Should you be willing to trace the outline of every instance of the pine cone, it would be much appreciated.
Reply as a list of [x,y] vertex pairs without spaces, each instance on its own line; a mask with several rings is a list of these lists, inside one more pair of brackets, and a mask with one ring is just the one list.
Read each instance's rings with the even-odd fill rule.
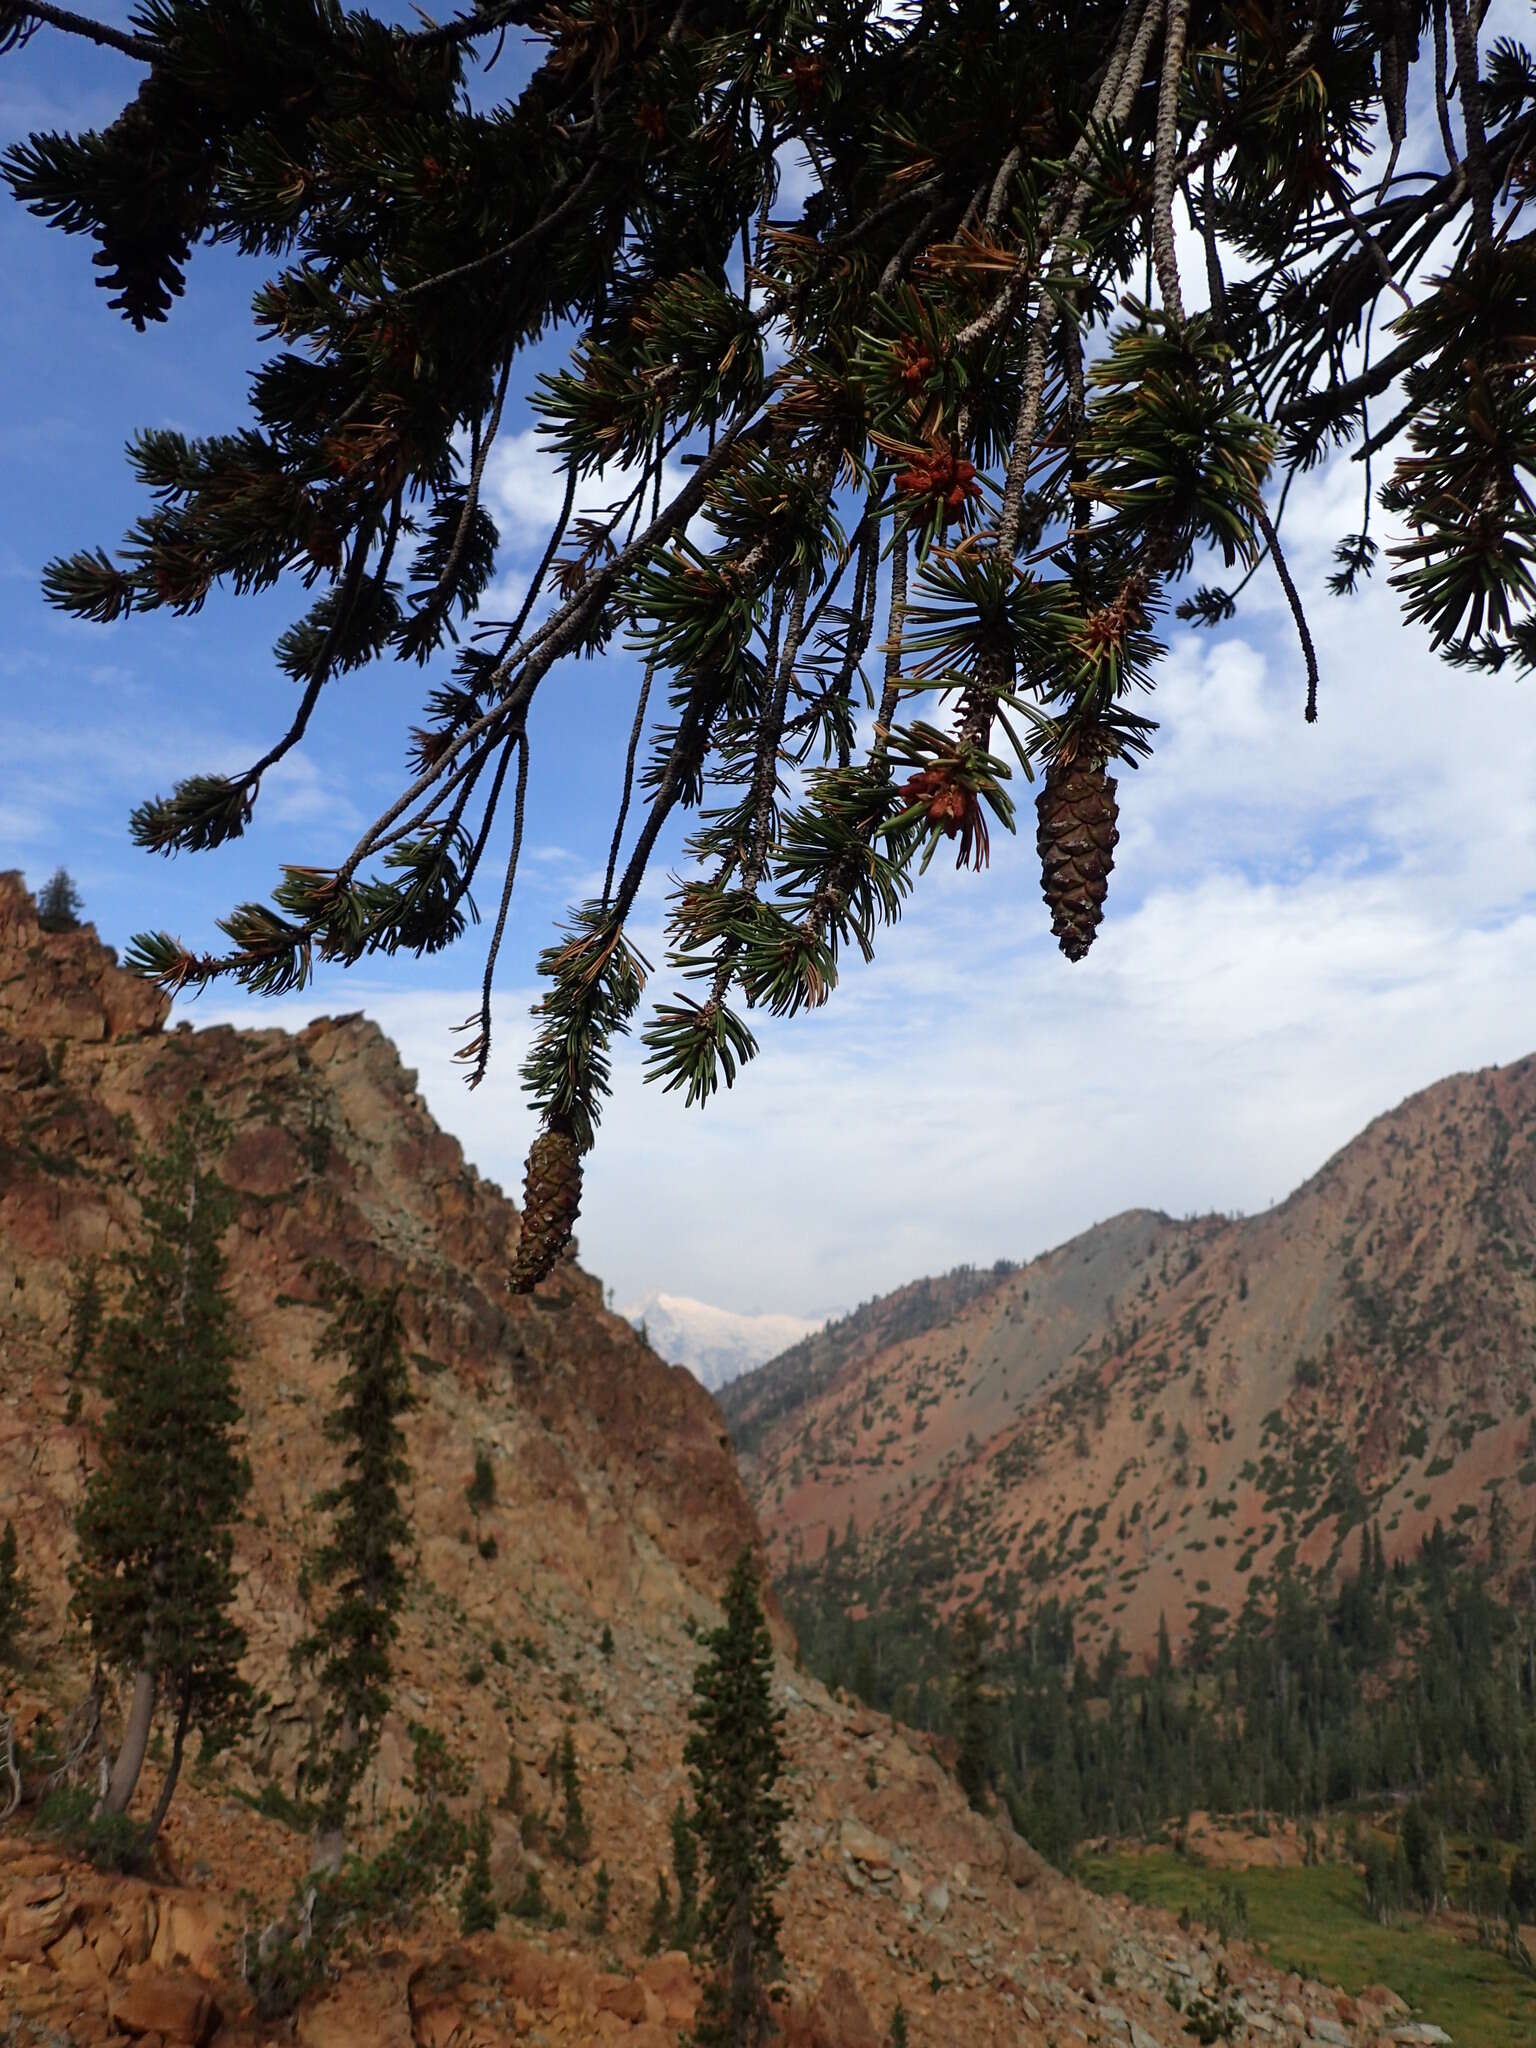
[[1106,774],[1103,760],[1092,754],[1081,754],[1068,761],[1051,762],[1037,804],[1037,846],[1041,862],[1043,895],[1052,915],[1052,928],[1065,955],[1074,962],[1085,956],[1100,924],[1118,837],[1115,780]]
[[582,1163],[574,1138],[567,1128],[556,1127],[544,1130],[532,1143],[527,1160],[521,1230],[509,1277],[513,1293],[530,1293],[552,1270],[570,1242],[582,1194]]

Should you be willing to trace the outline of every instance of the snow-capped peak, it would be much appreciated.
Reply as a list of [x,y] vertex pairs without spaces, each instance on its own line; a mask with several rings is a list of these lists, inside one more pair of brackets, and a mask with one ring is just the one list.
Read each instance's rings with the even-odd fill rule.
[[712,1392],[778,1354],[822,1326],[822,1321],[781,1313],[742,1313],[662,1291],[653,1291],[622,1313],[637,1327],[643,1325],[652,1349],[670,1362],[683,1365]]

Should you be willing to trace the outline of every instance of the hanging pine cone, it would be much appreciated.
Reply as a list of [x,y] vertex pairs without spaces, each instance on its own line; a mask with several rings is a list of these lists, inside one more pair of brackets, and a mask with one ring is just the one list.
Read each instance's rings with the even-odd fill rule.
[[1037,847],[1041,862],[1043,895],[1052,915],[1052,928],[1065,955],[1074,961],[1086,956],[1100,923],[1118,837],[1115,780],[1107,775],[1102,757],[1082,751],[1069,760],[1051,762],[1037,804]]
[[582,1168],[580,1152],[568,1127],[554,1126],[543,1131],[532,1143],[526,1165],[521,1229],[510,1276],[513,1293],[530,1293],[552,1270],[570,1242],[582,1194]]

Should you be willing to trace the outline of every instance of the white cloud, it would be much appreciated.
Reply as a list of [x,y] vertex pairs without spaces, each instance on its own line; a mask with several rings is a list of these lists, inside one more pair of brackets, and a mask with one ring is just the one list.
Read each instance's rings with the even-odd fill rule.
[[[260,815],[265,825],[321,824],[351,831],[359,830],[365,822],[362,814],[307,754],[296,751],[274,765],[264,776]],[[237,757],[240,766],[246,765],[251,757],[249,753]]]
[[[732,1307],[807,1313],[960,1261],[1028,1255],[1126,1206],[1257,1208],[1284,1194],[1375,1114],[1448,1071],[1524,1054],[1536,1035],[1536,841],[1527,794],[1536,780],[1536,731],[1519,684],[1447,673],[1403,627],[1384,583],[1350,604],[1311,597],[1325,678],[1320,725],[1303,726],[1301,672],[1286,616],[1260,610],[1257,637],[1176,633],[1152,706],[1163,723],[1153,761],[1120,779],[1123,836],[1105,925],[1088,960],[1071,967],[1052,946],[1034,864],[1032,794],[1021,790],[1019,839],[996,835],[989,875],[955,874],[941,856],[872,969],[854,964],[825,1012],[758,1028],[762,1051],[731,1092],[700,1113],[642,1083],[637,1041],[619,1051],[615,1093],[589,1173],[580,1234],[584,1261],[628,1299],[658,1287]],[[488,1082],[471,1097],[451,1059],[454,1026],[474,1007],[471,968],[461,989],[431,993],[348,989],[399,1041],[435,1113],[515,1196],[532,1120],[518,1085],[533,990],[510,987],[498,1000],[498,1053]],[[653,931],[635,934],[658,965],[652,996],[671,987]]]
[[[565,478],[546,436],[533,427],[500,437],[487,461],[484,482],[486,505],[502,530],[505,542],[515,550],[541,553],[564,503]],[[639,470],[611,462],[601,473],[579,479],[572,517],[595,516],[622,504],[638,480]],[[663,471],[663,504],[686,480],[683,472],[669,461]],[[617,535],[621,542],[628,525],[628,514]]]
[[16,846],[31,845],[46,839],[49,829],[49,821],[45,812],[38,806],[0,802],[0,846]]

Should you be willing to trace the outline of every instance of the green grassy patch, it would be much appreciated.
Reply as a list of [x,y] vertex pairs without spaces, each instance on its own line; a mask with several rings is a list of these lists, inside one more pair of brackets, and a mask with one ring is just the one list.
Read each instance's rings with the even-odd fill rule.
[[1446,1924],[1415,1922],[1384,1928],[1365,1914],[1360,1874],[1348,1867],[1220,1869],[1194,1866],[1170,1852],[1084,1856],[1074,1873],[1097,1892],[1122,1892],[1135,1902],[1188,1911],[1197,1922],[1216,1923],[1222,1885],[1240,1885],[1247,1898],[1249,1938],[1276,1965],[1358,1993],[1374,1983],[1391,1987],[1423,2017],[1445,2028],[1459,2048],[1527,2048],[1536,2037],[1536,1983],[1521,1976],[1505,1958],[1477,1948]]

